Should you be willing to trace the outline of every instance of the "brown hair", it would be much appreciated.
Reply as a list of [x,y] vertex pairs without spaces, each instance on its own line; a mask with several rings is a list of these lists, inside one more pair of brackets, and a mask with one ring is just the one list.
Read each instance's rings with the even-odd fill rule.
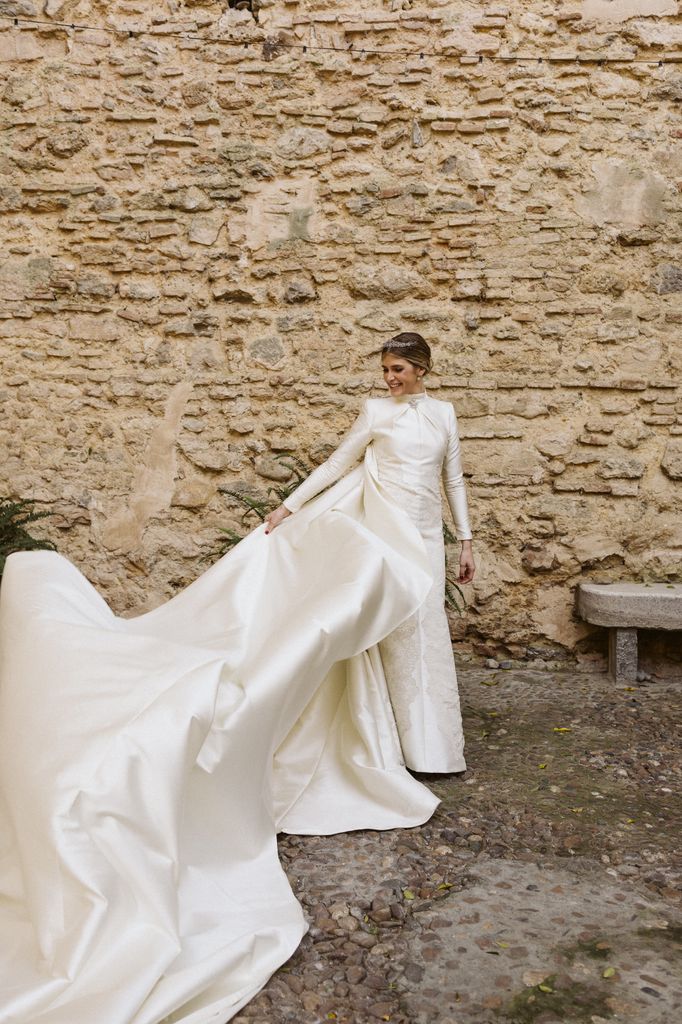
[[415,332],[401,332],[382,345],[381,352],[381,357],[390,353],[405,359],[414,365],[423,369],[428,373],[433,367],[430,347],[423,337]]

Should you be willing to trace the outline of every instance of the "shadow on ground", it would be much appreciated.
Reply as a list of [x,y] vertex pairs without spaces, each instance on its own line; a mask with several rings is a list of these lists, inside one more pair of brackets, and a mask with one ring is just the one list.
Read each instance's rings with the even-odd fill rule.
[[680,714],[682,679],[616,687],[605,675],[463,668],[459,671],[468,771],[458,776],[422,777],[443,801],[431,821],[417,829],[388,832],[360,832],[331,837],[281,837],[281,859],[312,926],[296,954],[234,1020],[240,1024],[312,1024],[335,1020],[344,1024],[556,1024],[600,1024],[604,1021],[661,1024],[682,1019],[682,834]]

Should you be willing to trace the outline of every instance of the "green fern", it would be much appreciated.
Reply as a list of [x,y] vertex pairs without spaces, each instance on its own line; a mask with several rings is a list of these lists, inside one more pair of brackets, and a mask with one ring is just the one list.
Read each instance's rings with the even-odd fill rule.
[[[312,472],[312,468],[305,463],[302,459],[294,455],[288,455],[277,459],[281,465],[292,470],[295,474],[297,478],[295,482],[289,485],[289,489],[292,490],[300,484]],[[284,461],[289,458],[290,462]]]
[[205,557],[212,560],[221,557],[238,544],[250,530],[254,516],[262,523],[270,512],[277,508],[314,470],[302,460],[291,453],[277,458],[278,463],[293,472],[293,480],[286,485],[273,485],[268,490],[266,498],[260,498],[224,487],[219,488],[220,492],[234,499],[243,509],[241,520],[245,531],[241,534],[230,528],[220,528],[218,532],[224,536],[216,547],[210,550]]
[[35,511],[35,501],[23,499],[13,500],[0,498],[0,577],[2,575],[7,557],[14,552],[39,549],[50,550],[56,550],[54,544],[49,540],[33,537],[25,527],[30,524],[53,515],[51,511]]
[[[456,581],[456,577],[448,568],[446,555],[445,603],[445,606],[456,612],[461,616],[463,612],[466,602],[464,593]],[[457,594],[462,602],[458,601]]]
[[[294,479],[286,485],[274,485],[268,489],[267,498],[261,499],[224,487],[219,488],[220,492],[231,497],[244,508],[241,519],[245,529],[245,533],[241,534],[230,528],[220,528],[219,533],[225,535],[215,548],[208,552],[206,558],[215,559],[223,556],[241,541],[251,527],[250,519],[255,515],[262,523],[268,514],[280,505],[312,472],[312,468],[304,461],[294,454],[288,453],[276,459],[280,464],[290,470],[294,475]],[[465,596],[457,581],[457,575],[450,565],[446,550],[445,606],[461,615],[466,604]],[[443,521],[443,533],[446,546],[457,543],[457,539],[447,524]]]
[[444,541],[446,545],[453,544],[457,543],[457,539],[450,528],[444,520],[443,523],[443,531]]
[[265,500],[258,499],[242,493],[225,488],[220,488],[221,492],[233,498],[244,507],[245,511],[242,515],[242,521],[246,522],[248,516],[254,513],[262,523],[271,509],[272,502]]
[[451,566],[448,550],[448,545],[453,545],[457,543],[457,539],[447,523],[443,522],[443,534],[446,547],[446,553],[445,604],[450,610],[455,611],[461,616],[466,605],[465,595],[457,582],[458,573]]

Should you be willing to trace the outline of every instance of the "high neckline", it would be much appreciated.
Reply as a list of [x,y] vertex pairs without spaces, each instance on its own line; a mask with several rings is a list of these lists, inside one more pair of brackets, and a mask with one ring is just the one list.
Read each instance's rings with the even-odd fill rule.
[[414,404],[427,398],[427,393],[425,391],[417,393],[396,395],[395,396],[391,395],[389,397],[394,401],[400,403]]

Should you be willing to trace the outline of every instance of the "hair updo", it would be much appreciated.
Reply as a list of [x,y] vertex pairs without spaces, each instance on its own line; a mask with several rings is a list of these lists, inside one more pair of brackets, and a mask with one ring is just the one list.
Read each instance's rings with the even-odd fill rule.
[[430,347],[423,337],[415,332],[401,332],[382,345],[381,352],[382,357],[390,353],[403,358],[414,365],[422,369],[427,373],[431,370],[433,366]]

